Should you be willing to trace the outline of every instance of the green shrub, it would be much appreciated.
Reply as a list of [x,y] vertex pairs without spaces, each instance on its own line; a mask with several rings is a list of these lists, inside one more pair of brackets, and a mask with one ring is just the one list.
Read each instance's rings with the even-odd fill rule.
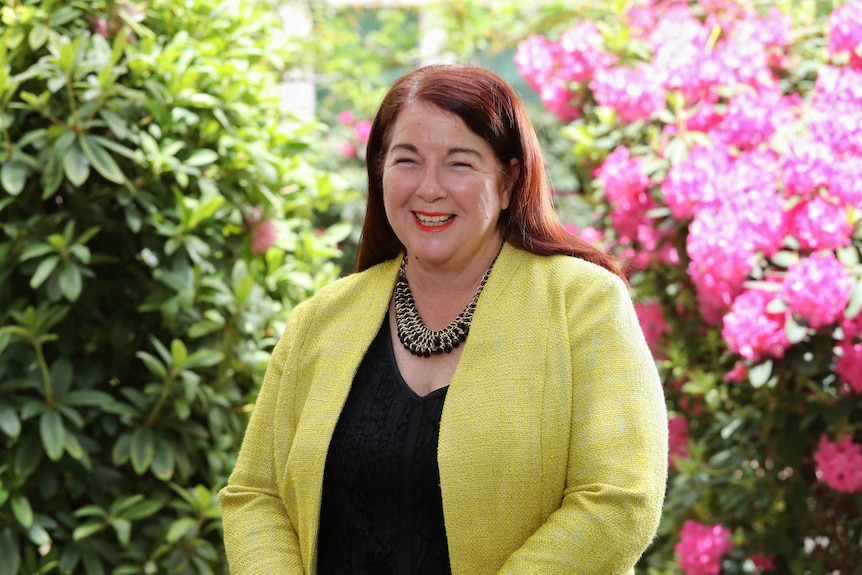
[[319,229],[320,214],[349,197],[343,187],[313,166],[322,127],[285,112],[279,93],[280,74],[298,58],[270,8],[259,2],[156,0],[140,3],[103,0],[11,0],[0,11],[0,410],[0,573],[226,573],[221,550],[220,513],[215,494],[230,472],[250,407],[286,311],[338,275],[339,242],[350,232],[345,224]]

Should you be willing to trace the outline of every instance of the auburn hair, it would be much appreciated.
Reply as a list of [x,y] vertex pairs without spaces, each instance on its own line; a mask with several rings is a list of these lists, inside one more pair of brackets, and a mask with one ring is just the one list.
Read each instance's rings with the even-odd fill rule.
[[553,209],[550,186],[541,149],[533,126],[520,99],[508,83],[496,74],[483,68],[462,65],[436,64],[418,68],[395,81],[382,100],[372,124],[366,150],[366,162],[368,187],[366,210],[357,251],[355,270],[362,271],[376,264],[396,257],[404,249],[385,215],[382,184],[384,162],[390,143],[392,130],[403,107],[412,102],[427,103],[460,117],[468,128],[488,142],[501,166],[509,166],[512,159],[517,160],[519,169],[512,187],[509,207],[501,213],[499,222],[506,242],[538,255],[552,255],[563,254],[578,257],[606,268],[626,281],[625,276],[605,252],[565,229]]

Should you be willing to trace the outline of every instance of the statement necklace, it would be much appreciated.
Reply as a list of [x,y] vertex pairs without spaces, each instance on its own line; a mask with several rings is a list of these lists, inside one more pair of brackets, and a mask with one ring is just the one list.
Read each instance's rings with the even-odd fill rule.
[[449,325],[438,331],[429,330],[419,315],[406,275],[407,255],[405,254],[400,266],[394,292],[395,313],[398,338],[406,349],[415,356],[429,357],[433,354],[449,353],[465,341],[479,297],[492,270],[494,262],[487,269],[471,301],[465,308]]

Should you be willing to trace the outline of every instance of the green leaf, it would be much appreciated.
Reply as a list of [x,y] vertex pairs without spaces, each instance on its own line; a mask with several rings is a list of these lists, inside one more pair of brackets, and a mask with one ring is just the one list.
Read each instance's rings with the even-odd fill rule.
[[63,262],[60,266],[58,277],[61,292],[68,302],[75,302],[80,295],[82,288],[82,280],[81,273],[77,265],[68,260]]
[[52,461],[56,461],[61,458],[64,452],[65,440],[65,435],[66,431],[60,414],[55,411],[50,410],[42,413],[40,417],[40,434],[43,446],[48,456]]
[[163,502],[151,499],[140,502],[129,508],[117,514],[129,520],[135,521],[149,517],[155,514],[163,507]]
[[3,559],[0,563],[0,575],[17,575],[19,571],[20,561],[20,551],[18,537],[11,528],[7,527],[0,531],[0,555]]
[[48,244],[42,243],[38,243],[29,246],[22,250],[19,260],[24,261],[37,257],[40,257],[57,250],[54,247]]
[[170,543],[175,543],[189,533],[193,532],[196,528],[197,523],[195,519],[190,517],[184,517],[176,520],[172,523],[165,537],[166,541]]
[[145,473],[152,463],[155,451],[155,437],[152,429],[145,427],[138,427],[132,434],[131,438],[130,453],[132,465],[135,472],[139,475]]
[[64,449],[71,457],[77,461],[79,461],[84,457],[85,453],[83,448],[76,436],[72,432],[67,432],[64,436]]
[[219,157],[218,153],[209,149],[197,149],[183,163],[190,166],[198,167],[214,163]]
[[182,340],[177,339],[173,339],[171,343],[171,351],[172,365],[178,368],[184,366],[188,357],[187,349]]
[[43,284],[48,277],[52,274],[60,261],[59,256],[51,256],[42,260],[30,280],[30,287],[36,289]]
[[759,388],[766,384],[772,374],[772,369],[773,365],[772,360],[768,360],[760,364],[749,369],[749,381],[754,388]]
[[43,188],[42,195],[42,200],[47,199],[54,195],[61,185],[63,180],[64,170],[63,161],[60,156],[54,154],[50,154],[46,163],[44,171],[42,175]]
[[47,40],[49,31],[48,27],[42,24],[35,24],[28,35],[28,42],[31,50],[35,52],[43,46]]
[[98,519],[91,519],[75,528],[73,532],[73,538],[76,542],[82,540],[102,530],[105,526],[104,520]]
[[38,524],[34,523],[28,531],[27,535],[31,542],[38,546],[51,546],[52,540],[45,528]]
[[191,369],[192,368],[217,365],[219,363],[224,359],[224,354],[220,351],[208,349],[203,349],[197,351],[190,355],[184,364],[184,367]]
[[32,526],[34,518],[33,510],[28,499],[21,495],[12,495],[10,502],[14,517],[15,517],[19,524],[28,529]]
[[74,186],[79,187],[88,179],[90,171],[90,165],[88,160],[77,143],[73,143],[66,152],[63,158],[63,168],[66,176]]
[[167,375],[167,369],[155,356],[143,351],[138,351],[135,355],[140,359],[141,359],[148,369],[154,374],[164,379]]
[[156,448],[151,468],[156,477],[164,481],[170,480],[174,472],[175,466],[175,458],[173,446],[163,437],[158,437],[156,444]]
[[115,466],[125,465],[128,461],[130,457],[131,445],[131,433],[123,433],[117,440],[112,451],[112,461]]
[[96,390],[78,389],[70,392],[63,397],[62,402],[67,405],[74,406],[96,406],[108,403],[113,401],[112,396],[108,393]]
[[29,173],[29,169],[26,164],[18,161],[9,161],[4,163],[0,171],[0,184],[10,195],[15,196],[19,195],[22,191],[26,182],[27,177]]
[[854,284],[849,298],[849,302],[844,312],[844,317],[849,320],[856,318],[862,308],[862,281],[857,280]]
[[38,466],[42,458],[43,450],[39,445],[39,438],[34,434],[26,434],[22,436],[21,442],[17,447],[15,454],[13,465],[16,474],[21,477],[28,477],[34,473]]
[[21,429],[21,423],[19,418],[15,409],[8,405],[0,405],[0,431],[6,434],[9,438],[14,439],[20,435]]
[[123,546],[127,546],[129,544],[131,531],[131,522],[127,519],[120,517],[112,519],[111,524],[117,535],[118,540]]
[[795,320],[793,316],[787,315],[785,323],[785,333],[789,343],[793,344],[801,342],[807,338],[809,329],[805,326],[801,325]]
[[92,135],[84,134],[79,140],[84,152],[94,168],[106,179],[117,184],[121,184],[125,182],[125,177],[116,162],[107,150],[100,145]]

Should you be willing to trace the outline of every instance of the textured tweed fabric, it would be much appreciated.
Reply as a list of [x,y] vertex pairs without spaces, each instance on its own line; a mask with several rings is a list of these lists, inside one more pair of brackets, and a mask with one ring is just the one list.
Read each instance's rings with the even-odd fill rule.
[[[468,338],[447,395],[440,427],[438,458],[450,559],[453,575],[627,575],[655,534],[663,501],[667,470],[667,420],[660,382],[624,284],[612,274],[588,262],[565,256],[539,257],[506,244],[480,297]],[[328,445],[355,372],[386,313],[399,264],[397,258],[331,284],[292,311],[285,333],[275,350],[229,483],[221,492],[226,549],[233,575],[315,574],[322,480]]]

